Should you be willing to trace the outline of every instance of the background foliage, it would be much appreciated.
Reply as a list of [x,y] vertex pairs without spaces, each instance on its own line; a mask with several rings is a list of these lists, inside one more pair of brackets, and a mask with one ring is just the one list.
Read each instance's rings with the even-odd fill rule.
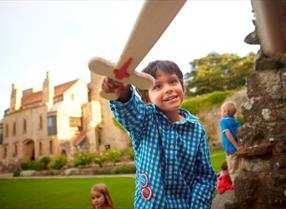
[[196,95],[208,93],[215,91],[222,91],[236,89],[245,85],[246,77],[250,75],[253,71],[254,58],[255,54],[250,52],[246,57],[241,57],[235,54],[227,54],[229,53],[222,54],[214,53],[210,53],[205,57],[198,59],[196,59],[190,62],[191,67],[191,71],[185,75],[187,91],[187,95]]
[[217,107],[221,105],[227,97],[232,95],[233,93],[233,91],[227,91],[221,92],[218,91],[196,97],[190,98],[186,98],[182,104],[181,107],[188,110],[190,112],[195,115],[199,114],[201,111],[205,110],[209,110],[215,107]]

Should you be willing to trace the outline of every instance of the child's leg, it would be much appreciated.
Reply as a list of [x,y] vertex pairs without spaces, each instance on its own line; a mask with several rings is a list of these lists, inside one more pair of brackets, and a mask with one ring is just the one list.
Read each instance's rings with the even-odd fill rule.
[[239,168],[239,161],[236,155],[234,154],[230,154],[226,156],[228,157],[227,158],[226,161],[227,159],[228,171],[232,182],[234,185],[235,178],[237,177]]

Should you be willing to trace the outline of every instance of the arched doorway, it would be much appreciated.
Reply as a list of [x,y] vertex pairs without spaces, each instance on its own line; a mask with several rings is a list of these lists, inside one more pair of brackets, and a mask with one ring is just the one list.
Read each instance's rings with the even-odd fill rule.
[[23,158],[25,161],[34,160],[35,160],[35,145],[33,140],[31,139],[27,139],[24,141],[23,152]]
[[67,157],[67,153],[66,150],[62,149],[64,150],[61,150],[61,155],[62,155],[66,157]]

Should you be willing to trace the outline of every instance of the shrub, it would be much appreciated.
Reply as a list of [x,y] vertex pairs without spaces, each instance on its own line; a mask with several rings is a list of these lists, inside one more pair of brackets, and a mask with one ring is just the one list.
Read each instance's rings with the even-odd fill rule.
[[26,170],[30,169],[29,168],[29,162],[22,162],[20,166],[21,166],[21,169]]
[[60,155],[58,156],[57,156],[53,159],[51,161],[48,165],[49,168],[53,169],[57,169],[57,170],[62,168],[63,166],[67,164],[67,158],[65,156],[61,155]]
[[46,169],[48,168],[48,165],[51,160],[49,157],[44,157],[40,159],[40,161],[43,165],[45,170]]
[[44,168],[44,163],[39,160],[33,160],[35,161],[31,161],[30,167],[31,165],[30,169],[37,170],[37,171],[45,169]]
[[21,168],[24,170],[35,170],[40,171],[38,170],[43,170],[45,167],[44,163],[39,160],[31,160],[33,161],[29,161],[21,163]]
[[217,91],[213,92],[209,94],[208,95],[206,99],[206,102],[212,105],[216,105],[217,104],[219,105],[223,103],[227,96],[230,96],[228,95],[233,94],[229,92],[231,91],[221,92]]
[[74,160],[73,161],[75,166],[84,165],[88,165],[92,163],[93,162],[93,158],[91,154],[90,153],[82,152],[78,152],[80,153],[76,153],[74,156]]
[[191,99],[186,101],[182,103],[181,107],[188,110],[190,112],[195,115],[197,115],[200,111],[200,104],[202,103],[201,100],[203,99],[199,98],[193,98]]
[[216,106],[218,106],[222,104],[226,98],[227,97],[233,94],[233,91],[228,91],[220,92],[216,91],[211,93],[189,99],[184,102],[183,103],[181,107],[188,110],[189,111],[193,114],[196,115],[200,113],[201,111],[205,110],[209,110]]
[[124,165],[122,166],[116,167],[112,169],[112,174],[125,174],[134,173],[136,172],[136,168],[135,165]]
[[21,170],[19,167],[18,169],[16,169],[13,173],[13,177],[17,177],[20,176]]
[[113,162],[115,163],[120,161],[121,156],[121,152],[117,150],[113,149],[109,149],[111,150],[108,150],[103,153],[103,157],[106,162]]
[[103,156],[103,155],[98,154],[94,153],[92,155],[92,162],[93,162],[98,165],[100,166],[98,167],[102,167],[105,160]]
[[133,161],[134,159],[134,155],[135,155],[134,151],[132,147],[129,147],[128,149],[129,159]]

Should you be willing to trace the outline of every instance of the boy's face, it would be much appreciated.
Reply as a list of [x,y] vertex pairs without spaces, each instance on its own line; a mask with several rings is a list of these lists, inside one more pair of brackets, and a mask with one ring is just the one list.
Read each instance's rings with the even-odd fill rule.
[[227,111],[225,109],[221,108],[221,117],[227,116]]
[[105,201],[105,196],[101,193],[97,191],[93,191],[91,194],[91,198],[92,204],[94,207],[95,208],[99,208],[104,205]]
[[156,74],[155,84],[154,84],[153,88],[148,90],[149,97],[151,103],[156,104],[156,105],[161,111],[167,115],[175,113],[178,114],[178,110],[180,106],[183,101],[184,95],[184,89],[180,82],[179,78],[178,77],[175,73],[171,74],[166,73],[163,71],[159,69]]

